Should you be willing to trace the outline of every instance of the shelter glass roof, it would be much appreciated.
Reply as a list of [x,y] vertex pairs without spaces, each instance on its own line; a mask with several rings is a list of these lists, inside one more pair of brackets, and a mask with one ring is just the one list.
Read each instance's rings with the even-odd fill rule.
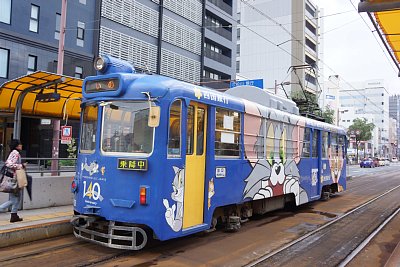
[[[82,87],[83,81],[82,79],[70,77],[42,71],[38,71],[33,73],[4,83],[0,88],[0,112],[5,112],[14,113],[18,98],[22,92],[29,91],[25,97],[22,106],[22,115],[27,116],[36,116],[43,117],[62,118],[64,106],[66,106],[66,111],[69,118],[79,119],[80,115],[80,100],[71,98],[82,98]],[[56,102],[41,102],[36,99],[39,94],[54,93],[56,89],[60,95],[60,99]]]

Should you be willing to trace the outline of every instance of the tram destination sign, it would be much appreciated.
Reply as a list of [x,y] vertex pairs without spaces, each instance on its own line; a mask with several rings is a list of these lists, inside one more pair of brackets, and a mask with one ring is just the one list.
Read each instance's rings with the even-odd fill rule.
[[88,93],[92,93],[108,91],[116,91],[119,87],[119,80],[116,78],[109,78],[111,79],[92,80],[86,81],[85,88],[85,92]]
[[147,171],[148,169],[148,164],[147,159],[127,159],[119,158],[118,161],[118,167],[116,168],[123,170],[130,170],[143,171]]

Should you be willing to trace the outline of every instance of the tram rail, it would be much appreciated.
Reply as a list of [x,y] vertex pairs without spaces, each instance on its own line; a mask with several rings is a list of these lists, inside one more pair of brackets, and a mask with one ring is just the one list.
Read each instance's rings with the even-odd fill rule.
[[[351,215],[355,214],[365,208],[386,196],[391,193],[400,188],[400,185],[399,185],[377,196],[361,205],[338,217],[316,229],[287,244],[272,252],[263,256],[245,266],[247,267],[260,266],[271,266],[270,263],[274,263],[273,258],[277,257],[281,254],[285,253],[289,253],[288,251],[296,245],[297,245],[309,238],[311,238],[323,230],[333,226],[335,224],[342,221]],[[359,244],[356,249],[353,249],[354,255],[350,254],[347,259],[341,261],[347,264],[350,260],[356,256],[368,242],[371,238],[377,234],[399,211],[399,207],[397,207],[397,210],[390,215],[384,222],[380,224],[376,230]],[[344,264],[339,266],[345,266]]]

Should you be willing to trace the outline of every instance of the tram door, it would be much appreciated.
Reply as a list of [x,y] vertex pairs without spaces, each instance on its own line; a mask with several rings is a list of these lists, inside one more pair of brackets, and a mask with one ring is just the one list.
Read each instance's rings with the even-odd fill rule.
[[205,174],[206,146],[206,136],[207,114],[207,106],[196,102],[191,102],[188,107],[188,111],[186,135],[186,169],[185,180],[184,203],[184,209],[183,228],[187,228],[198,225],[203,223],[204,201]]
[[311,198],[319,198],[320,194],[320,162],[321,151],[320,136],[320,131],[313,128],[312,133],[312,146],[311,173],[311,183],[312,187],[311,194],[312,194]]

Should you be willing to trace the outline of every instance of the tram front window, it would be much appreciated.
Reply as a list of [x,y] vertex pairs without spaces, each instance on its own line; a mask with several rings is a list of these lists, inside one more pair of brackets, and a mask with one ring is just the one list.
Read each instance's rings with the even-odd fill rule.
[[90,153],[94,152],[95,148],[96,140],[97,127],[98,115],[98,106],[90,105],[89,105],[84,108],[83,113],[82,120],[81,137],[80,152],[83,153]]
[[103,112],[102,135],[102,142],[101,146],[103,152],[118,153],[127,153],[150,154],[153,149],[153,136],[154,128],[148,127],[149,107],[148,102],[136,102],[114,101],[108,105],[104,106]]

